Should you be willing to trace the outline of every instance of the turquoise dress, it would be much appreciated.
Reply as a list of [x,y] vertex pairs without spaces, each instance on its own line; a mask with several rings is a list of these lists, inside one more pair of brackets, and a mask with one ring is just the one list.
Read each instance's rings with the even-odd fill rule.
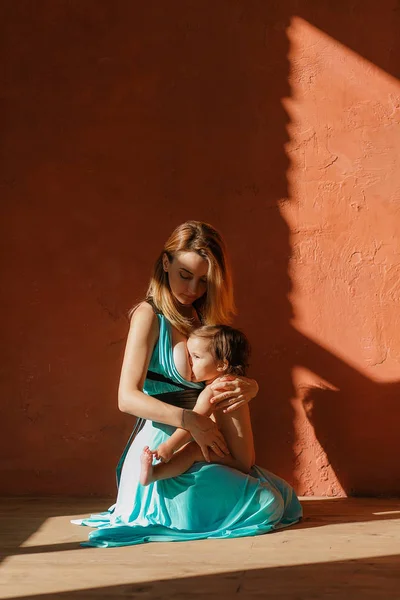
[[[248,475],[229,467],[203,462],[196,463],[185,473],[175,478],[156,482],[144,487],[139,482],[141,452],[146,445],[153,449],[170,437],[176,428],[160,423],[139,419],[117,467],[118,496],[116,502],[109,510],[86,519],[76,520],[72,523],[94,527],[85,546],[110,547],[139,544],[154,541],[179,541],[209,538],[230,538],[263,534],[298,522],[302,515],[302,509],[296,494],[288,483],[255,464]],[[172,404],[191,409],[204,385],[183,380],[176,368],[173,359],[171,325],[162,314],[157,314],[159,326],[159,339],[153,352],[143,391],[147,394]]]

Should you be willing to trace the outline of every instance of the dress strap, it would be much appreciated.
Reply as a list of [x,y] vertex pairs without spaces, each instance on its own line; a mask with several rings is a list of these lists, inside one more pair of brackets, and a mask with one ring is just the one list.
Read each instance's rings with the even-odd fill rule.
[[192,410],[202,390],[198,389],[187,389],[182,391],[174,392],[166,392],[154,395],[154,397],[168,404],[187,409]]
[[147,379],[164,383],[170,384],[180,388],[184,390],[192,389],[190,387],[175,381],[159,373],[152,371],[148,370],[146,375],[146,379]]
[[147,297],[145,300],[152,308],[155,314],[162,314],[162,312],[158,309],[154,303],[153,298],[151,297]]

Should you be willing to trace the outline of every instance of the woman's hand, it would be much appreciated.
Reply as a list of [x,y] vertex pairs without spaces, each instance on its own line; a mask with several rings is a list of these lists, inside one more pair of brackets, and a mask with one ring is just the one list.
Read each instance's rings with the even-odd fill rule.
[[210,449],[220,457],[223,457],[230,454],[224,438],[214,421],[208,417],[201,415],[190,410],[183,410],[182,417],[182,428],[183,428],[190,432],[194,440],[199,446],[206,461],[210,463]]
[[215,395],[210,401],[214,406],[216,410],[223,410],[224,413],[232,412],[248,402],[257,395],[259,388],[256,381],[248,378],[229,375],[225,375],[215,380],[210,388],[217,392],[222,392]]

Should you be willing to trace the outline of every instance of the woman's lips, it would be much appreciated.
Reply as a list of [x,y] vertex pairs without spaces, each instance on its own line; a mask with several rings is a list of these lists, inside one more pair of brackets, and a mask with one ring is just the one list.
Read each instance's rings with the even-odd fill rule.
[[191,304],[195,301],[197,297],[190,297],[186,295],[182,295],[181,297],[182,299],[180,303],[184,305]]

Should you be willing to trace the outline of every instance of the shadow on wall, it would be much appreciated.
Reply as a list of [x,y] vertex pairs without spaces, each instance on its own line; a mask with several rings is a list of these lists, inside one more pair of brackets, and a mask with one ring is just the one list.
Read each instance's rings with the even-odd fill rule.
[[328,2],[309,2],[309,0],[300,0],[290,3],[291,16],[298,16],[326,33],[331,37],[372,63],[395,78],[400,79],[400,62],[398,58],[400,49],[400,40],[398,34],[398,26],[400,18],[400,9],[397,0],[383,0],[379,5],[373,0],[353,0],[347,3],[338,3],[334,5]]
[[313,427],[317,438],[328,458],[342,487],[348,495],[361,496],[398,495],[400,490],[400,467],[396,448],[398,444],[398,402],[400,391],[400,382],[386,383],[375,382],[354,369],[334,355],[301,334],[297,333],[297,362],[311,370],[325,380],[337,387],[338,391],[323,387],[306,387],[300,390],[301,397],[305,413]]
[[[310,388],[304,393],[303,403],[305,412],[314,429],[317,438],[327,456],[342,487],[348,496],[399,496],[400,482],[399,453],[395,450],[399,443],[399,423],[397,418],[400,393],[400,383],[392,384],[382,384],[365,381],[363,388],[353,388],[346,386],[339,391],[320,388]],[[358,402],[363,406],[361,411]],[[357,404],[353,401],[356,396]]]

